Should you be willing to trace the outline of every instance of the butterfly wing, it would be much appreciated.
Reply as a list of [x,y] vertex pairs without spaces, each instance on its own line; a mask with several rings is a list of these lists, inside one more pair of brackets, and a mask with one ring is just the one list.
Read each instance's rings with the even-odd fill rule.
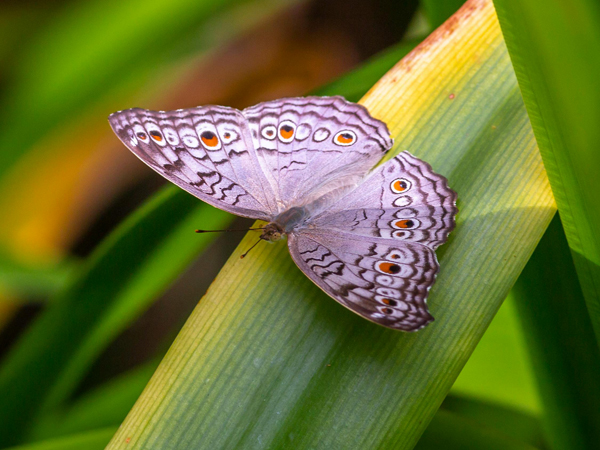
[[158,173],[197,197],[215,206],[238,215],[269,220],[293,206],[304,206],[320,199],[319,209],[323,209],[356,186],[375,163],[391,148],[392,142],[385,124],[371,117],[364,107],[347,101],[341,97],[298,97],[265,102],[242,111],[220,106],[208,106],[175,111],[159,112],[136,108],[115,113],[108,118],[116,134],[129,149]]
[[289,234],[288,243],[292,257],[301,270],[322,289],[341,304],[367,319],[384,326],[405,331],[415,331],[423,327],[433,320],[427,309],[426,300],[429,289],[433,283],[438,270],[438,264],[433,249],[417,244],[396,242],[381,238],[373,238],[331,230],[321,230],[317,232],[309,231]]
[[109,116],[109,122],[119,138],[136,156],[161,175],[188,192],[213,206],[241,216],[269,220],[276,215],[277,205],[275,195],[266,179],[256,155],[247,122],[243,115],[235,109],[218,106],[208,106],[182,110],[157,112],[136,108],[117,112]]
[[349,102],[341,97],[300,97],[282,99],[259,104],[241,111],[248,121],[257,155],[265,174],[283,209],[307,205],[320,197],[323,208],[330,202],[337,200],[347,190],[354,188],[391,147],[393,142],[384,123],[371,117],[364,106]]
[[391,328],[407,331],[416,331],[434,319],[427,310],[426,299],[439,268],[434,250],[447,240],[448,235],[455,225],[456,205],[456,193],[449,188],[445,178],[433,172],[430,166],[407,152],[403,152],[373,171],[358,188],[348,193],[326,210],[308,221],[307,226],[291,233],[289,240],[290,251],[295,262],[315,283],[340,303],[369,320]]
[[434,249],[446,242],[449,234],[455,228],[456,202],[456,193],[448,187],[447,179],[434,172],[429,164],[417,158],[405,151],[374,170],[359,187],[346,195],[325,211],[311,219],[311,225],[315,228],[334,229],[364,236],[375,237],[419,243]]

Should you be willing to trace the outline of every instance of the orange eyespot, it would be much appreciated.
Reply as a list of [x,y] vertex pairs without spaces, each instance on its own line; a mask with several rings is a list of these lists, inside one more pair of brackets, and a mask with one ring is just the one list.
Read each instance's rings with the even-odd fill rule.
[[385,304],[391,306],[397,306],[397,301],[392,299],[384,298],[380,300]]
[[382,272],[389,274],[395,274],[399,273],[401,269],[399,265],[394,263],[388,262],[380,262],[377,264],[377,268]]
[[402,229],[409,229],[414,227],[416,223],[412,220],[408,219],[404,219],[402,220],[396,221],[394,224],[395,227]]
[[162,135],[159,131],[155,130],[151,130],[149,133],[152,138],[157,141],[160,142],[163,140],[163,136]]
[[137,132],[136,134],[138,138],[142,140],[146,140],[147,138],[147,137],[146,133],[142,132]]
[[382,308],[381,311],[386,314],[389,315],[393,314],[393,310],[390,308]]
[[356,140],[356,134],[352,131],[348,130],[344,130],[339,132],[334,136],[334,143],[335,143],[342,146],[348,146],[353,144]]
[[401,230],[397,230],[392,233],[392,236],[397,239],[405,239],[407,236],[407,232]]
[[400,191],[401,192],[407,189],[407,185],[404,181],[400,180],[398,180],[394,182],[393,187],[396,191]]
[[347,133],[344,133],[337,136],[337,142],[341,144],[348,144],[352,142],[353,141],[353,137],[351,134]]
[[292,126],[288,125],[282,125],[279,131],[280,135],[284,140],[288,140],[292,138],[294,133],[294,129]]
[[411,183],[407,180],[402,178],[394,180],[391,184],[391,190],[395,193],[401,193],[405,192],[410,189],[411,185]]
[[218,146],[219,142],[218,138],[214,132],[210,131],[206,131],[202,132],[200,137],[201,137],[202,142],[208,147],[214,147]]
[[220,130],[221,134],[221,138],[222,144],[229,144],[234,141],[238,139],[238,133],[235,131],[230,129],[226,129],[224,130]]
[[276,127],[272,125],[268,125],[263,128],[262,127],[261,133],[262,137],[269,140],[273,140],[276,136]]

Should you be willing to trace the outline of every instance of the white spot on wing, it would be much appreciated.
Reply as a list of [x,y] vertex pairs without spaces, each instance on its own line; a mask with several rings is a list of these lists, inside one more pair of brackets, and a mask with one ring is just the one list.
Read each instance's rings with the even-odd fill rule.
[[411,197],[407,196],[401,196],[394,200],[393,205],[399,207],[407,206],[411,204],[413,202],[412,201]]
[[309,137],[312,131],[312,128],[307,124],[302,124],[297,128],[295,136],[296,140],[301,141],[302,141]]
[[399,290],[391,288],[385,287],[380,287],[376,289],[376,292],[381,295],[387,297],[391,297],[397,299],[401,298],[401,294]]
[[313,136],[313,140],[317,142],[321,142],[328,138],[330,134],[330,131],[324,128],[317,129]]
[[376,282],[384,286],[388,286],[392,284],[393,282],[393,278],[387,275],[378,275],[375,279]]
[[164,135],[169,144],[174,145],[178,145],[180,141],[179,142],[179,137],[173,128],[165,128],[163,129]]
[[193,148],[198,148],[200,144],[198,139],[194,136],[190,134],[187,134],[192,131],[190,130],[185,134],[181,134],[181,137],[182,141],[186,147]]

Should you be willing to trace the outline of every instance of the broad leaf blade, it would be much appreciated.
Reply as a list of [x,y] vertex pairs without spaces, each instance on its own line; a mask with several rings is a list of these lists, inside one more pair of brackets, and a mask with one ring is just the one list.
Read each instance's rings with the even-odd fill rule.
[[554,450],[581,450],[595,448],[600,440],[600,366],[600,354],[573,263],[570,258],[569,248],[558,216],[556,216],[515,285],[513,292],[522,322],[544,407],[542,415],[548,440]]
[[522,269],[556,209],[491,3],[472,1],[383,78],[362,101],[374,115],[390,124],[397,150],[408,149],[431,163],[435,170],[447,176],[452,187],[459,193],[459,223],[449,242],[439,254],[442,269],[429,301],[437,322],[416,334],[403,334],[374,325],[342,308],[316,288],[293,264],[283,242],[258,247],[243,261],[238,256],[256,241],[249,235],[221,272],[181,332],[149,384],[108,448],[283,448],[381,448],[412,449]]
[[600,343],[600,195],[600,178],[598,174],[600,167],[600,92],[598,88],[598,75],[600,71],[600,9],[597,2],[585,0],[520,1],[515,0],[495,0],[503,31],[540,150],[553,190],[597,339]]

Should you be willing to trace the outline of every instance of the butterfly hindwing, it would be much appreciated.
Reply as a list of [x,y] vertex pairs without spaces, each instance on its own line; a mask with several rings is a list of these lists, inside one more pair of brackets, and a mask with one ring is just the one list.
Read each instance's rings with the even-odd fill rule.
[[109,121],[116,134],[129,149],[154,170],[193,195],[221,209],[243,216],[269,220],[277,209],[275,197],[260,168],[253,146],[246,120],[236,109],[218,106],[207,106],[183,110],[160,112],[135,108],[114,113],[109,117]]
[[434,319],[427,310],[426,299],[430,288],[433,283],[438,270],[438,264],[433,250],[425,246],[407,242],[400,242],[379,238],[371,238],[337,231],[321,230],[304,230],[289,236],[288,243],[292,257],[301,270],[322,289],[341,304],[369,320],[390,328],[406,331],[416,331]]
[[289,240],[291,254],[298,266],[327,293],[348,308],[370,320],[384,326],[407,331],[416,331],[434,319],[428,312],[426,300],[438,270],[438,265],[434,250],[447,240],[448,235],[455,225],[456,193],[449,188],[445,178],[433,172],[430,165],[404,152],[377,168],[358,186],[328,208],[307,221],[308,226],[291,233]]
[[311,221],[313,227],[328,229],[335,229],[365,236],[379,237],[399,241],[413,242],[425,245],[433,249],[446,242],[448,235],[455,228],[456,202],[456,193],[448,187],[447,180],[442,176],[433,172],[428,164],[405,151],[377,168],[356,188]]

